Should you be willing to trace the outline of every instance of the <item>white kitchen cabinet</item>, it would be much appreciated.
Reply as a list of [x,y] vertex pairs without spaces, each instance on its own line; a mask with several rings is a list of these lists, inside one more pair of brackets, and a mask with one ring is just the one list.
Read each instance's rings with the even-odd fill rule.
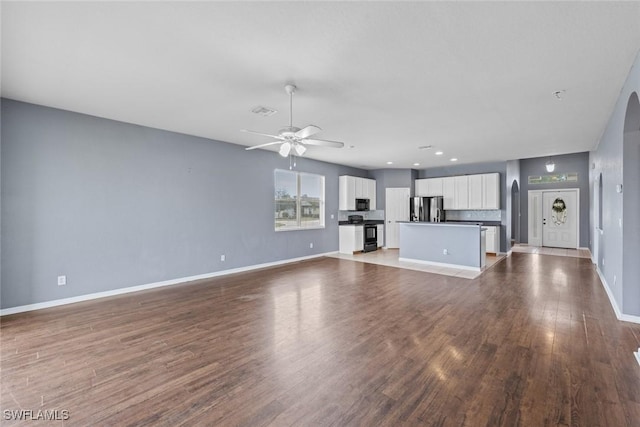
[[495,210],[500,209],[500,182],[499,173],[492,173],[488,174],[482,174],[483,182],[483,194],[482,209],[488,209]]
[[369,199],[370,203],[369,210],[376,210],[376,181],[371,179],[349,176],[339,176],[339,210],[355,210],[355,200],[359,198]]
[[[500,180],[499,173],[490,173],[462,176],[457,176],[438,178],[439,183],[426,182],[432,179],[416,180],[416,196],[436,196],[436,193],[441,186],[441,194],[444,199],[444,210],[495,210],[500,209]],[[420,193],[418,193],[418,181],[426,181],[420,183]]]
[[428,191],[428,186],[427,179],[416,179],[415,182],[415,190],[414,192],[416,197],[427,197]]
[[425,179],[415,179],[415,196],[420,197],[428,197],[443,196],[443,178],[429,178]]
[[364,179],[367,189],[367,197],[370,201],[370,210],[376,210],[376,181],[372,179]]
[[384,224],[378,224],[377,227],[377,246],[379,247],[383,247],[384,245]]
[[352,254],[355,252],[361,252],[364,248],[364,227],[361,225],[339,225],[339,253]]
[[469,209],[469,193],[468,176],[455,176],[454,179],[454,209],[462,210]]
[[339,210],[355,210],[355,181],[354,177],[348,176],[339,176]]
[[483,186],[483,175],[469,175],[468,178],[468,193],[469,203],[468,205],[469,209],[483,209],[483,197],[484,193]]
[[365,187],[363,184],[363,179],[358,177],[353,177],[353,178],[355,182],[355,198],[366,198],[364,195]]
[[444,210],[450,210],[457,209],[455,206],[455,177],[442,177],[443,191],[443,206]]
[[426,183],[427,187],[427,197],[443,196],[443,178],[429,178]]
[[486,238],[486,253],[494,253],[496,254],[500,252],[500,227],[496,226],[487,226]]

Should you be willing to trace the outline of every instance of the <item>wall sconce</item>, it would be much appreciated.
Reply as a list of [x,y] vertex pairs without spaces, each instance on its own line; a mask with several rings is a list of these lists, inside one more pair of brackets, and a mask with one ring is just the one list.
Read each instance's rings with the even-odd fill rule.
[[547,172],[551,173],[552,172],[555,170],[555,164],[553,161],[549,160],[548,160],[545,165]]

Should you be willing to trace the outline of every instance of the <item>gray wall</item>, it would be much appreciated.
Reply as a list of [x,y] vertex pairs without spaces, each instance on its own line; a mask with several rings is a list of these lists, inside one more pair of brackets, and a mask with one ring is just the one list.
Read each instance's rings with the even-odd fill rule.
[[[589,212],[590,201],[589,182],[589,152],[555,156],[520,160],[520,189],[521,213],[520,234],[522,243],[528,243],[528,190],[539,190],[571,188],[579,188],[580,192],[580,230],[579,247],[589,247],[590,241]],[[545,165],[550,158],[555,162],[555,171],[551,174],[578,173],[578,182],[572,182],[528,185],[528,176],[548,175]]]
[[411,169],[379,169],[369,171],[369,178],[376,180],[376,195],[377,209],[386,209],[386,188],[410,188],[410,194],[413,194],[414,190],[414,176],[416,176],[416,171]]
[[501,221],[500,252],[506,252],[511,248],[507,246],[507,231],[506,227],[507,223],[507,193],[511,188],[507,189],[506,180],[506,162],[490,162],[486,163],[466,164],[443,167],[425,169],[419,170],[419,178],[428,178],[478,174],[491,173],[500,173],[501,209]]
[[[415,223],[399,223],[399,230],[401,243],[398,255],[403,258],[480,268],[481,264],[481,249],[480,226]],[[443,252],[445,248],[448,252],[445,256]]]
[[[519,214],[520,214],[522,194],[520,190],[520,160],[514,160],[512,161],[508,161],[506,167],[506,217],[506,251],[508,252],[511,248],[511,236],[513,235],[516,244],[521,241],[520,222]],[[514,188],[517,189],[517,195],[515,201],[512,193]]]
[[[288,169],[288,160],[265,150],[246,151],[241,146],[2,99],[1,216],[1,307],[5,308],[41,302],[333,251],[338,250],[338,175],[368,176],[366,171],[300,158],[296,170],[324,175],[326,191],[326,229],[275,233],[273,221],[274,169]],[[56,286],[57,275],[67,275],[67,286]],[[220,262],[220,254],[226,254],[226,262]]]
[[[638,253],[640,253],[640,235],[634,232],[637,228],[638,212],[627,212],[626,206],[640,206],[640,182],[623,173],[629,168],[639,169],[639,164],[634,162],[637,157],[626,150],[639,149],[636,140],[632,137],[626,140],[632,145],[625,147],[625,119],[630,98],[634,94],[640,94],[640,56],[637,56],[614,107],[610,118],[596,149],[590,153],[590,161],[594,168],[590,170],[589,184],[591,189],[599,184],[594,180],[602,173],[603,201],[602,234],[599,238],[597,265],[613,295],[617,305],[623,314],[640,316],[640,281],[638,275],[632,274],[634,264],[638,264]],[[590,214],[591,228],[595,229],[593,203]],[[623,193],[616,193],[616,184],[623,184]],[[619,222],[622,218],[622,228]],[[633,128],[626,131],[633,132]]]

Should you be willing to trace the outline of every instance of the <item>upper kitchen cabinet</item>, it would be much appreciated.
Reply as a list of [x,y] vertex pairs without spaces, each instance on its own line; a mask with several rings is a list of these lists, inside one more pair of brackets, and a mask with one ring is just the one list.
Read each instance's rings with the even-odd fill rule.
[[499,173],[491,173],[489,174],[483,174],[483,196],[482,209],[490,209],[495,210],[500,209],[500,180]]
[[454,201],[455,207],[454,209],[463,210],[469,209],[469,183],[468,176],[455,176],[454,179],[455,197]]
[[474,210],[479,209],[483,209],[483,201],[484,197],[483,184],[483,175],[468,175],[469,191],[469,208]]
[[456,208],[455,177],[446,177],[442,179],[443,193],[443,206],[444,210],[452,210]]
[[499,173],[489,173],[491,174],[469,175],[469,209],[476,209],[493,210],[500,209],[500,200],[499,177]]
[[428,197],[433,196],[442,195],[444,199],[444,210],[495,210],[500,209],[500,202],[499,173],[458,176],[439,178],[441,190],[441,194],[430,193],[426,190],[429,179],[416,180],[416,196]]
[[420,197],[428,197],[443,196],[443,178],[430,178],[426,179],[419,179],[415,180],[415,196]]
[[375,180],[358,177],[348,176],[339,176],[339,210],[356,210],[356,199],[369,199],[369,210],[376,210],[376,182]]

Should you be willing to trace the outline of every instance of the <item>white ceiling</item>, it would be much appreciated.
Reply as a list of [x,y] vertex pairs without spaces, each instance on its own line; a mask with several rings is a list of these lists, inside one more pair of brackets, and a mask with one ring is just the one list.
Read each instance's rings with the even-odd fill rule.
[[[369,169],[384,168],[422,168],[446,165],[453,156],[463,163],[507,160],[591,150],[597,143],[640,46],[640,2],[542,2],[520,3],[468,2],[165,2],[45,3],[2,2],[2,93],[4,97],[248,146],[269,142],[269,138],[238,132],[245,128],[272,134],[288,122],[288,100],[283,84],[293,82],[299,87],[294,99],[294,126],[318,125],[324,130],[316,137],[346,142],[343,149],[310,147],[305,157]],[[251,113],[251,109],[260,104],[280,111],[267,118]],[[566,90],[560,102],[552,95],[556,90]],[[429,151],[416,148],[427,144],[435,147]],[[434,156],[436,149],[444,151],[444,156]]]

